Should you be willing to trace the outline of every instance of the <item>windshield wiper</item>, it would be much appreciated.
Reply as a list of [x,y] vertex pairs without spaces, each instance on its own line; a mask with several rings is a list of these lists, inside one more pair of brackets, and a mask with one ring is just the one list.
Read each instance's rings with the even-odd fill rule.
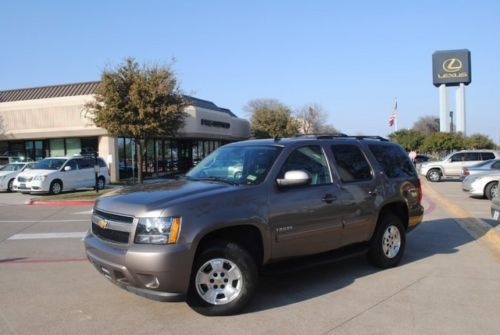
[[206,177],[202,177],[194,178],[190,177],[194,180],[203,181],[214,181],[226,183],[232,185],[239,185],[239,183],[225,178],[213,176],[208,176]]

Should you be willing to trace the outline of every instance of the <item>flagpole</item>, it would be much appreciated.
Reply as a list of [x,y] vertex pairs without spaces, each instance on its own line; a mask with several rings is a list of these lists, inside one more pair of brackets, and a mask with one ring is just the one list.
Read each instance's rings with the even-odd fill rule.
[[395,130],[397,133],[398,129],[398,120],[397,105],[397,98],[394,98],[395,104]]

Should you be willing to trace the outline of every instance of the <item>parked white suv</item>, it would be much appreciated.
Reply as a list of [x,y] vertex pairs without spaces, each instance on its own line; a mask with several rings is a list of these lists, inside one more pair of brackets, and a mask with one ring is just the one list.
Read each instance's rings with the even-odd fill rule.
[[[46,158],[37,162],[31,169],[20,173],[14,181],[13,190],[25,193],[45,193],[58,194],[64,191],[72,190],[80,188],[90,188],[95,186],[95,158],[77,157],[56,157]],[[103,189],[110,180],[108,167],[102,158],[98,158],[99,171],[98,172],[98,188]]]
[[418,172],[432,182],[437,182],[444,178],[459,178],[462,176],[463,168],[474,165],[482,161],[500,158],[500,152],[493,150],[465,150],[449,154],[441,161],[437,161],[422,163]]

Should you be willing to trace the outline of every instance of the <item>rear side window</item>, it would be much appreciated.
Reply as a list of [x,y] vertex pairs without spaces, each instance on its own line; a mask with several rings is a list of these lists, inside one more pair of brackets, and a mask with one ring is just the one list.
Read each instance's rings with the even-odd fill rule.
[[465,161],[480,161],[480,154],[476,152],[467,152],[469,153],[465,153]]
[[107,167],[106,162],[105,164],[104,160],[99,158],[98,161],[98,165],[99,163],[100,168],[104,168]]
[[493,153],[489,152],[483,152],[482,154],[481,152],[482,160],[486,160],[495,159],[495,155]]
[[500,161],[495,162],[492,166],[492,169],[500,169]]
[[400,147],[393,145],[379,145],[373,144],[368,146],[375,157],[380,166],[388,178],[400,178],[415,177],[416,175],[415,169],[410,161],[408,156]]
[[331,149],[335,158],[336,166],[342,182],[350,182],[368,180],[372,178],[371,167],[361,151],[356,145],[333,145]]

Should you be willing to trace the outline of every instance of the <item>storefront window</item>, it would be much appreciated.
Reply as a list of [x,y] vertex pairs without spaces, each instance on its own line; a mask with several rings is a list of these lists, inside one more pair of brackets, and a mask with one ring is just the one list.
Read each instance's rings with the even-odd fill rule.
[[9,154],[8,149],[8,142],[0,142],[0,155],[7,155]]
[[65,156],[65,150],[64,143],[64,139],[51,139],[50,142],[50,156],[53,157],[60,157]]
[[81,151],[81,142],[79,138],[67,138],[66,141],[66,155],[69,156],[80,155]]
[[155,141],[156,157],[156,161],[157,173],[164,172],[164,167],[163,160],[164,162],[163,155],[163,149],[162,140],[157,140]]

